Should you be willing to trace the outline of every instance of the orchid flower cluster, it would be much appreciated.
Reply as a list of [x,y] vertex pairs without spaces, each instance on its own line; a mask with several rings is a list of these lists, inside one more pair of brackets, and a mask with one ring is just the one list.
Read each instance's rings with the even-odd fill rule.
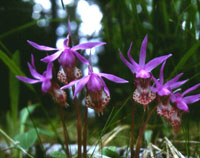
[[[28,64],[29,69],[34,79],[29,78],[20,76],[15,76],[20,80],[29,84],[33,84],[41,82],[42,83],[41,88],[42,92],[47,93],[53,96],[54,100],[58,103],[63,105],[67,104],[66,93],[62,90],[72,86],[78,83],[74,93],[74,97],[86,86],[87,94],[85,102],[87,106],[95,110],[100,113],[105,107],[108,103],[110,99],[110,94],[109,90],[104,81],[102,77],[117,83],[127,83],[127,81],[114,75],[103,73],[94,73],[92,68],[91,61],[90,62],[83,56],[78,53],[77,50],[84,50],[89,49],[106,44],[105,42],[90,42],[77,45],[72,47],[70,26],[70,22],[68,25],[69,33],[67,37],[63,43],[63,48],[53,48],[48,46],[40,45],[34,42],[28,40],[27,42],[36,49],[44,51],[57,51],[53,54],[45,57],[40,60],[44,62],[48,63],[46,72],[45,70],[42,75],[37,72],[34,61],[34,57],[32,54],[32,62]],[[62,83],[67,85],[60,88],[59,84],[54,80],[52,75],[53,63],[57,58],[60,65],[60,69],[57,75],[57,79]],[[88,64],[88,75],[80,79],[82,75],[81,70],[76,67],[77,58],[84,64]]]
[[[145,110],[152,101],[156,99],[158,103],[157,108],[157,113],[171,123],[174,129],[174,131],[178,131],[180,127],[180,117],[183,112],[189,112],[188,104],[196,102],[200,100],[200,94],[193,95],[189,96],[184,96],[188,93],[198,88],[200,84],[197,84],[190,88],[186,90],[181,94],[175,90],[188,81],[189,80],[178,81],[183,74],[183,73],[178,74],[177,76],[170,80],[164,83],[164,75],[163,73],[165,64],[167,59],[173,55],[171,54],[154,58],[145,65],[146,54],[147,40],[148,36],[146,35],[143,41],[141,47],[140,52],[139,65],[134,61],[130,54],[132,43],[127,53],[129,58],[130,62],[124,58],[121,52],[120,54],[120,58],[131,71],[134,75],[135,89],[133,93],[133,100],[143,105]],[[159,79],[156,79],[151,72],[155,68],[162,63],[163,63],[160,70],[160,75]],[[151,85],[151,81],[154,81],[154,86]]]
[[[38,44],[28,40],[27,42],[36,49],[43,51],[54,51],[56,52],[41,59],[42,62],[47,63],[47,68],[41,75],[37,72],[33,55],[31,55],[31,63],[28,62],[28,67],[33,78],[31,78],[20,76],[15,76],[20,80],[30,84],[41,83],[41,92],[50,94],[57,104],[58,103],[61,107],[67,104],[67,93],[63,90],[72,87],[73,93],[73,97],[75,105],[77,95],[84,88],[86,89],[85,102],[86,107],[94,109],[97,113],[102,113],[104,109],[110,100],[110,92],[103,78],[105,78],[116,83],[128,83],[128,81],[114,75],[105,73],[94,73],[91,58],[91,52],[88,60],[76,51],[89,49],[107,44],[104,42],[91,42],[75,45],[77,46],[72,46],[72,42],[70,20],[68,23],[68,35],[64,41],[62,48],[55,48]],[[172,54],[170,54],[154,58],[147,63],[145,63],[146,58],[147,38],[147,34],[142,43],[140,51],[139,64],[132,58],[131,53],[132,43],[131,43],[127,54],[130,61],[129,61],[120,53],[120,58],[133,74],[134,85],[133,96],[133,101],[143,105],[145,113],[153,100],[157,101],[157,106],[153,109],[157,109],[157,114],[165,118],[174,127],[174,131],[178,131],[180,127],[180,118],[183,112],[189,112],[188,104],[196,102],[200,100],[200,94],[185,96],[188,93],[198,88],[200,84],[197,84],[181,93],[177,89],[189,80],[178,81],[183,74],[183,73],[178,74],[177,76],[164,83],[164,67],[166,63],[166,60],[172,56]],[[78,151],[79,149],[78,158],[81,158],[81,127],[80,114],[78,114],[77,119],[79,121],[77,130],[78,134]],[[77,66],[77,59],[88,66],[88,74],[81,78],[82,74],[81,70]],[[158,66],[162,64],[160,71],[160,76],[158,80],[152,73],[152,70]],[[54,65],[53,63],[58,59],[60,66],[58,73],[52,73]],[[138,140],[136,151],[136,155],[139,155],[140,142]],[[144,133],[145,124],[141,126],[139,137],[143,131]],[[84,158],[86,158],[86,143],[85,145],[85,154]],[[69,151],[66,152],[70,158]],[[66,140],[66,146],[68,146],[67,139]],[[133,140],[132,142],[131,148],[133,148]],[[86,141],[86,133],[84,139]],[[134,117],[133,112],[131,117]],[[87,125],[83,126],[87,128]]]

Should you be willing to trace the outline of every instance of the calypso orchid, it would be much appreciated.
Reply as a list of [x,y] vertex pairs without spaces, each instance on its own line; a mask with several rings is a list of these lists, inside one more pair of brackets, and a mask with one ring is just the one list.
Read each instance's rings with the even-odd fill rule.
[[186,94],[196,89],[200,86],[200,84],[197,84],[192,87],[186,90],[181,94],[180,93],[176,93],[171,96],[171,100],[177,107],[179,109],[182,111],[187,112],[189,112],[189,109],[187,104],[190,104],[196,102],[200,100],[200,94],[192,95],[193,96],[188,96],[184,97]]
[[66,93],[62,90],[61,90],[59,85],[54,81],[52,79],[52,73],[53,63],[51,62],[49,62],[47,66],[47,70],[42,73],[44,74],[39,74],[36,69],[34,61],[34,57],[35,56],[31,55],[31,65],[29,62],[27,63],[29,68],[30,72],[34,79],[29,78],[21,76],[16,76],[16,78],[24,82],[31,84],[39,83],[40,82],[42,83],[41,88],[42,92],[47,93],[51,95],[55,101],[57,103],[61,105],[67,105],[66,99],[67,99]]
[[145,108],[152,100],[154,100],[156,96],[155,93],[152,92],[150,88],[150,84],[152,75],[151,76],[151,71],[172,55],[171,54],[155,58],[150,61],[146,64],[145,63],[146,56],[147,38],[148,38],[146,34],[141,46],[140,53],[139,64],[137,64],[131,56],[130,53],[132,47],[132,43],[131,42],[130,47],[127,54],[131,62],[131,63],[127,60],[126,60],[122,54],[121,52],[120,54],[120,58],[131,71],[134,75],[134,79],[136,87],[136,88],[133,94],[133,99],[137,102],[144,105]]
[[162,116],[168,121],[171,123],[174,129],[174,131],[178,131],[178,130],[180,127],[180,119],[177,108],[172,106],[170,103],[171,94],[173,94],[172,90],[179,87],[184,84],[188,80],[178,81],[179,79],[183,74],[183,73],[178,74],[177,76],[172,79],[168,81],[164,84],[164,76],[163,72],[166,61],[164,61],[161,67],[160,72],[160,76],[158,81],[153,75],[152,77],[155,83],[156,87],[151,87],[151,90],[155,93],[157,93],[158,102],[157,111],[158,115]]
[[48,46],[40,45],[34,42],[27,40],[28,43],[35,48],[39,50],[48,51],[58,51],[53,54],[48,56],[40,60],[47,63],[52,62],[57,59],[61,65],[61,70],[58,74],[58,77],[61,82],[65,84],[66,84],[71,81],[72,81],[81,77],[81,72],[76,66],[76,58],[78,58],[82,63],[87,64],[88,64],[88,61],[81,55],[77,52],[77,50],[81,50],[90,49],[97,46],[103,45],[106,43],[104,42],[93,42],[83,43],[72,47],[71,34],[70,20],[69,22],[68,20],[68,27],[69,33],[66,39],[64,40],[62,48],[53,48]]
[[49,62],[47,66],[47,70],[42,73],[44,74],[39,74],[36,69],[34,61],[34,57],[35,56],[31,55],[31,65],[29,62],[27,63],[31,74],[35,79],[33,79],[21,76],[16,76],[16,78],[24,82],[31,84],[39,83],[40,82],[42,83],[41,90],[45,93],[47,93],[51,87],[52,72],[52,68],[53,66],[52,62]]
[[85,85],[86,89],[86,97],[85,101],[86,105],[87,106],[95,110],[100,114],[108,103],[110,99],[110,94],[109,90],[104,81],[102,77],[117,83],[127,83],[129,82],[125,80],[114,75],[105,73],[97,73],[93,72],[93,70],[91,64],[89,64],[88,69],[88,75],[78,80],[73,81],[69,83],[69,84],[62,87],[61,88],[61,89],[65,89],[70,87],[76,84],[77,83],[74,94],[74,97],[82,90]]

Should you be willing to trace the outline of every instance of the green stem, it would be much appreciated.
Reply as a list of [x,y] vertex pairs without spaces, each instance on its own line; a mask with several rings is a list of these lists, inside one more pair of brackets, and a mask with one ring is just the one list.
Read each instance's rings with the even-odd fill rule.
[[10,137],[1,129],[0,128],[0,133],[7,139],[15,146],[25,154],[29,157],[31,158],[35,158],[33,156],[26,152],[26,150],[24,149],[16,142]]

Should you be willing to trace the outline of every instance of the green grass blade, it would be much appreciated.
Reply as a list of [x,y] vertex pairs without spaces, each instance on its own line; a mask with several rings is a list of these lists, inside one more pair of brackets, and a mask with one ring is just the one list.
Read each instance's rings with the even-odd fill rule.
[[[0,52],[0,58],[9,69],[15,76],[17,75],[21,76],[25,76],[23,72],[21,71],[19,67],[14,60],[13,60],[9,57],[8,57],[6,53],[4,53],[1,49]],[[32,85],[26,84],[27,87],[34,92],[35,92],[34,87],[33,89]]]
[[[10,71],[9,74],[9,92],[10,96],[11,108],[11,114],[14,127],[15,129],[17,126],[17,120],[18,110],[19,94],[19,82],[16,78],[14,74]],[[18,66],[20,62],[19,53],[17,50],[13,55],[12,58],[15,63],[16,61],[16,63]]]
[[170,77],[171,79],[174,75],[175,77],[175,75],[178,71],[182,70],[186,63],[190,58],[196,51],[200,46],[200,41],[199,41],[195,43],[192,48],[189,49],[183,56],[174,69],[170,75],[169,79]]

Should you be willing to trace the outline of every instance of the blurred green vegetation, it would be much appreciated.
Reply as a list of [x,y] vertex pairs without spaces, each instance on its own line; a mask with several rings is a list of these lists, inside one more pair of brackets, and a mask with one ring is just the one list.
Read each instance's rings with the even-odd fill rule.
[[[102,24],[102,28],[100,36],[107,44],[103,52],[99,54],[99,60],[98,65],[102,72],[114,74],[130,81],[130,84],[118,85],[105,81],[111,92],[111,100],[109,104],[105,109],[103,116],[93,118],[89,120],[89,144],[95,143],[99,137],[110,131],[120,124],[130,124],[131,118],[131,99],[133,91],[133,76],[130,71],[119,58],[119,48],[125,56],[131,42],[133,43],[131,54],[136,61],[138,61],[140,47],[145,35],[148,34],[147,57],[147,61],[155,57],[171,53],[174,55],[167,61],[164,72],[165,80],[169,79],[181,72],[185,72],[181,79],[191,79],[183,87],[184,90],[200,81],[200,39],[200,0],[122,0],[118,1],[114,0],[92,0],[87,3],[97,3],[103,15]],[[18,119],[20,115],[19,111],[31,103],[35,104],[40,103],[40,106],[31,114],[37,127],[43,128],[55,132],[50,124],[53,124],[58,132],[61,127],[61,123],[58,116],[58,108],[50,97],[42,94],[39,85],[34,85],[34,87],[28,87],[14,79],[13,75],[25,74],[29,76],[28,68],[26,64],[30,59],[30,53],[35,54],[36,61],[43,57],[44,53],[36,50],[27,44],[26,40],[31,40],[41,44],[48,45],[54,47],[56,39],[56,28],[61,23],[67,23],[67,18],[70,16],[71,21],[77,22],[77,28],[73,33],[73,41],[76,45],[79,41],[78,31],[81,22],[75,12],[77,1],[71,6],[65,6],[68,17],[61,19],[56,16],[56,3],[52,0],[52,9],[48,27],[37,27],[38,20],[33,20],[32,17],[33,0],[25,2],[21,0],[4,0],[0,2],[0,17],[1,21],[0,28],[0,53],[1,57],[0,64],[0,71],[1,77],[0,88],[1,100],[0,104],[1,108],[0,113],[0,128],[9,129],[6,120],[7,115],[16,122],[12,125],[14,129],[19,123]],[[174,139],[187,141],[194,140],[200,140],[200,136],[199,132],[200,126],[199,124],[200,114],[199,102],[189,106],[190,112],[182,116],[182,129],[177,135],[173,133],[170,125],[156,115],[151,119],[147,130],[153,131],[151,142],[157,143],[158,138],[165,136],[173,137]],[[73,105],[65,110],[66,114],[66,121],[69,126],[69,134],[71,138],[71,143],[76,143],[74,138],[75,128],[75,110]],[[119,137],[115,137],[109,145],[127,145],[128,141],[128,129]],[[199,151],[199,144],[194,147],[188,144],[182,148],[186,155],[194,155],[195,151]],[[138,103],[136,117],[136,127],[138,127],[143,108]],[[44,63],[38,62],[36,66],[39,72],[43,71],[45,67]],[[42,136],[42,141],[52,142],[56,140],[50,137]],[[155,77],[159,77],[159,67],[153,71]],[[42,13],[41,18],[46,18],[45,13]],[[13,136],[18,133],[8,133]],[[88,39],[91,39],[95,36],[91,35]],[[200,89],[193,93],[200,93]],[[68,96],[70,106],[72,102]],[[103,128],[107,120],[106,128]],[[5,64],[6,62],[11,64]],[[196,127],[191,129],[190,127]]]

